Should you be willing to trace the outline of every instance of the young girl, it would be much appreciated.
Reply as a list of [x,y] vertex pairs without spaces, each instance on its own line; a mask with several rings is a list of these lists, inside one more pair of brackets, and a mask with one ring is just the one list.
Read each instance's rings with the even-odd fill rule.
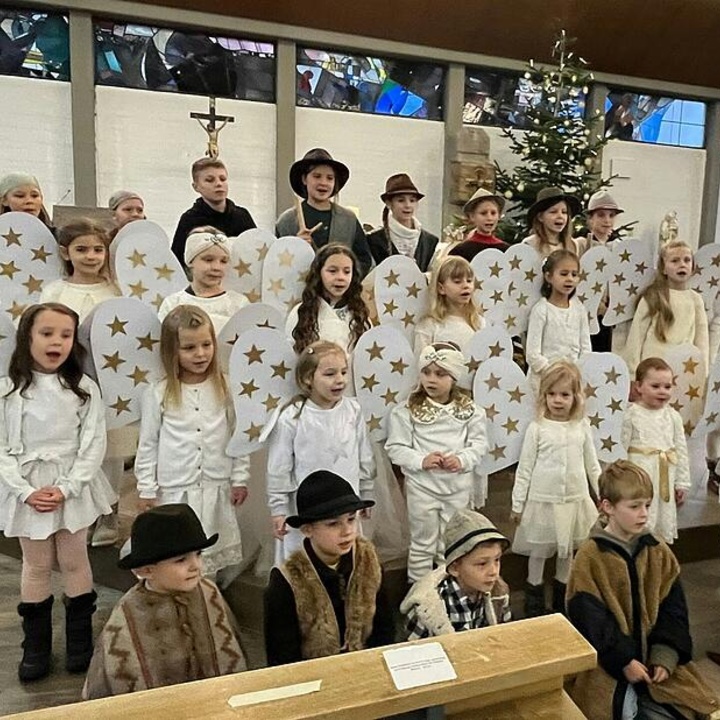
[[43,195],[37,179],[32,175],[24,173],[11,173],[0,179],[0,214],[8,212],[25,212],[36,217],[52,231],[53,229],[49,215],[43,204]]
[[651,478],[654,492],[647,527],[670,544],[677,538],[677,506],[683,503],[691,486],[688,453],[682,419],[678,412],[669,406],[673,384],[673,374],[669,365],[661,358],[647,358],[638,364],[635,374],[635,392],[637,399],[627,409],[623,419],[622,442],[627,452],[627,459],[643,468]]
[[435,342],[453,342],[462,350],[466,347],[475,332],[484,326],[484,321],[474,300],[475,282],[475,275],[468,261],[461,257],[445,257],[430,281],[430,306],[428,314],[416,326],[414,344],[415,354],[419,355],[425,347]]
[[208,314],[196,307],[181,305],[170,312],[162,323],[160,349],[165,378],[144,392],[139,443],[135,464],[141,511],[153,506],[171,503],[185,503],[191,506],[200,519],[208,535],[219,533],[219,541],[205,556],[205,566],[209,575],[241,561],[241,539],[235,509],[247,498],[248,458],[230,458],[225,451],[234,430],[234,415],[225,380],[219,369],[215,334]]
[[49,674],[52,636],[51,617],[52,610],[51,575],[56,562],[62,574],[65,589],[67,669],[72,672],[85,672],[93,651],[91,618],[96,598],[86,547],[87,528],[103,513],[108,513],[116,497],[100,470],[105,448],[105,410],[96,384],[81,372],[84,351],[77,340],[78,315],[62,304],[49,303],[30,306],[21,317],[17,333],[17,345],[10,362],[9,377],[0,380],[0,497],[5,536],[19,538],[23,559],[19,607],[24,636],[23,655],[18,672],[22,683],[39,679]]
[[575,238],[579,257],[593,247],[604,246],[616,239],[617,234],[614,228],[616,217],[624,211],[607,190],[602,189],[592,195],[589,200],[586,214],[587,236]]
[[89,219],[82,219],[70,223],[59,229],[57,239],[60,255],[64,262],[66,278],[52,282],[43,288],[40,301],[62,303],[75,311],[82,322],[94,307],[103,301],[120,295],[119,288],[110,280],[109,257],[108,249],[109,239],[104,229]]
[[542,298],[535,304],[530,313],[526,343],[526,356],[534,389],[537,390],[539,377],[553,360],[563,359],[575,362],[583,355],[591,351],[588,315],[581,302],[574,297],[579,277],[579,261],[575,253],[567,250],[557,250],[547,257],[543,264],[543,283],[541,289]]
[[301,546],[301,534],[296,530],[289,530],[285,522],[287,516],[296,513],[295,495],[305,477],[316,470],[330,470],[346,479],[363,500],[372,500],[374,495],[375,462],[364,418],[357,400],[344,396],[348,370],[347,359],[342,348],[335,343],[324,341],[317,341],[308,346],[300,355],[295,372],[299,395],[282,409],[269,439],[267,467],[267,490],[274,535],[280,542],[276,543],[276,564],[280,564]]
[[427,271],[439,239],[424,229],[414,215],[418,202],[425,196],[419,192],[409,176],[403,172],[389,177],[386,182],[385,191],[380,197],[385,206],[382,214],[383,226],[367,235],[367,241],[375,263],[379,264],[391,255],[401,254],[414,259],[422,272]]
[[395,407],[390,416],[386,450],[392,462],[401,467],[405,475],[408,514],[410,529],[410,546],[408,558],[408,579],[414,583],[432,570],[434,559],[441,563],[444,550],[442,539],[446,524],[456,511],[470,506],[474,483],[474,474],[487,450],[487,443],[484,411],[473,403],[472,399],[457,387],[457,381],[465,372],[464,356],[452,343],[435,343],[424,348],[420,355],[419,364],[420,371],[419,384],[406,403]]
[[300,304],[291,309],[286,326],[287,336],[292,339],[295,351],[299,353],[319,339],[338,344],[349,356],[360,336],[370,327],[367,308],[361,295],[362,291],[357,261],[352,251],[343,245],[331,244],[320,249],[310,268]]
[[528,209],[527,222],[533,233],[521,241],[534,247],[544,258],[554,251],[560,249],[574,252],[576,248],[572,236],[572,218],[579,214],[581,210],[581,202],[573,196],[565,193],[558,187],[548,187],[540,190],[537,195],[536,202]]
[[649,357],[663,357],[672,346],[688,343],[698,348],[705,362],[705,369],[709,367],[708,321],[701,296],[688,286],[694,271],[694,262],[691,248],[683,241],[672,241],[661,249],[656,275],[652,283],[642,292],[631,326],[623,354],[631,373],[635,372],[640,361]]
[[556,572],[553,587],[553,611],[564,612],[565,591],[570,571],[573,551],[585,540],[598,517],[592,497],[597,497],[600,468],[589,425],[584,416],[584,403],[580,372],[576,366],[564,360],[553,364],[542,376],[537,404],[539,417],[527,427],[513,487],[511,520],[519,524],[512,548],[513,552],[528,556],[528,578],[525,590],[525,611],[527,618],[545,613],[543,573],[546,558],[556,555]]
[[233,315],[248,304],[247,297],[234,291],[224,289],[224,281],[230,259],[230,246],[227,237],[214,227],[204,226],[193,229],[187,237],[184,252],[184,260],[191,276],[191,283],[186,289],[167,296],[161,305],[157,316],[162,322],[172,309],[180,305],[191,305],[201,308],[210,318],[217,335]]
[[120,229],[129,223],[133,221],[146,218],[143,199],[135,192],[124,190],[120,190],[113,194],[108,201],[108,207],[112,211],[114,226],[113,234],[117,234]]

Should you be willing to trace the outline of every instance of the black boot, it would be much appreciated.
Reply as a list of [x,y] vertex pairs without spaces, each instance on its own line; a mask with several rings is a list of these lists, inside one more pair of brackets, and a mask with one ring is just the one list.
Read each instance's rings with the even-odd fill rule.
[[567,586],[566,583],[563,583],[556,579],[553,579],[553,591],[552,606],[553,612],[558,613],[566,614],[566,607],[565,602]]
[[524,589],[525,605],[525,618],[537,617],[546,614],[545,599],[545,589],[543,584],[539,585],[533,585],[527,582]]
[[50,671],[52,640],[52,607],[54,599],[52,595],[40,603],[25,603],[21,602],[18,606],[18,612],[22,619],[24,638],[22,645],[23,649],[23,656],[18,668],[18,675],[20,682],[31,682],[46,677]]
[[97,595],[94,590],[79,596],[70,598],[65,597],[64,601],[66,608],[66,668],[68,672],[78,673],[87,671],[93,653],[92,616],[96,609]]

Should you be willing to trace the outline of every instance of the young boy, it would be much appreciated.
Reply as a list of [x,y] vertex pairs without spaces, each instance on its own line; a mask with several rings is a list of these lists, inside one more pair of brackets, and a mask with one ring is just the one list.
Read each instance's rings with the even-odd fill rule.
[[191,169],[192,177],[192,187],[200,196],[191,208],[184,212],[181,216],[172,241],[172,252],[183,263],[185,242],[191,230],[199,226],[213,226],[229,237],[234,237],[245,231],[256,227],[255,222],[246,208],[235,205],[228,197],[228,172],[223,162],[219,159],[203,158],[194,162]]
[[597,650],[599,667],[576,677],[570,692],[583,713],[591,720],[631,718],[720,718],[720,705],[692,662],[692,642],[689,631],[687,607],[679,576],[680,568],[668,546],[649,532],[646,525],[653,494],[652,482],[644,470],[625,459],[608,466],[600,477],[600,510],[608,518],[605,528],[598,526],[578,551],[568,584],[567,605],[569,619]]
[[409,640],[452,633],[507,622],[511,619],[508,587],[500,576],[501,555],[509,548],[509,542],[485,516],[467,508],[457,512],[449,521],[444,532],[445,556],[446,562],[415,583],[401,604],[399,609],[406,617],[406,626]]
[[286,517],[289,527],[299,528],[305,537],[302,549],[295,551],[281,567],[272,569],[265,593],[265,640],[268,665],[273,666],[375,647],[394,642],[391,613],[382,588],[382,571],[372,543],[358,535],[360,518],[375,502],[360,499],[347,481],[330,471],[320,470],[307,475],[297,490],[297,515]]
[[219,535],[207,537],[198,518],[190,507],[184,504],[168,504],[147,510],[134,520],[131,533],[131,552],[119,561],[119,567],[133,570],[139,581],[117,604],[96,644],[83,691],[83,699],[93,699],[240,672],[246,669],[245,659],[234,633],[232,616],[215,584],[203,578],[200,551],[214,545]]
[[451,249],[448,254],[461,256],[470,262],[480,252],[485,249],[494,248],[504,251],[508,248],[508,244],[494,235],[506,201],[502,196],[494,194],[483,188],[479,188],[467,202],[463,209],[469,223],[475,226],[474,230],[469,234],[465,240]]

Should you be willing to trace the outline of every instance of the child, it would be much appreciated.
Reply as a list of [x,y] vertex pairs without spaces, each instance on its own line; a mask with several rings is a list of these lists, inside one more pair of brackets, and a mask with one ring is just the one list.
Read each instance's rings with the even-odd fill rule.
[[695,345],[699,350],[707,372],[709,365],[708,321],[701,296],[688,286],[694,271],[694,262],[691,248],[684,241],[671,241],[661,248],[656,275],[651,284],[642,292],[631,326],[623,354],[631,373],[634,373],[640,361],[648,357],[663,357],[671,347],[685,343]]
[[32,175],[24,173],[11,173],[0,179],[0,214],[8,212],[25,212],[38,218],[52,231],[53,229],[49,215],[43,204],[43,195],[37,179]]
[[234,291],[224,289],[224,281],[230,259],[230,246],[227,237],[215,228],[208,226],[193,229],[187,238],[184,251],[184,260],[191,277],[190,285],[184,290],[171,294],[164,299],[158,311],[158,317],[162,321],[172,309],[180,305],[191,305],[199,307],[210,316],[216,335],[220,332],[230,318],[239,310],[248,304],[247,297]]
[[590,197],[586,214],[586,223],[588,230],[587,236],[575,238],[578,256],[581,256],[592,247],[604,246],[616,239],[617,235],[614,229],[616,217],[624,211],[607,190],[601,189]]
[[466,348],[474,333],[485,325],[474,299],[475,283],[475,275],[468,261],[461,257],[446,257],[432,277],[430,283],[430,306],[428,314],[417,325],[415,329],[414,347],[416,356],[426,347],[435,342],[454,342],[462,351]]
[[444,532],[445,562],[415,584],[400,605],[400,610],[405,617],[408,640],[420,639],[493,625],[511,620],[509,589],[500,575],[501,556],[508,548],[510,543],[486,517],[469,509],[461,509],[449,521]]
[[660,358],[647,358],[638,364],[635,375],[635,389],[636,401],[630,405],[623,416],[622,443],[628,453],[627,458],[647,472],[653,483],[653,498],[648,525],[649,530],[671,544],[677,536],[677,506],[682,504],[691,485],[687,445],[682,420],[678,412],[669,406],[673,384],[673,373],[669,365]]
[[575,252],[576,246],[572,237],[572,219],[581,212],[581,204],[578,199],[563,192],[561,188],[553,187],[542,188],[537,194],[536,201],[528,210],[527,219],[528,226],[532,229],[532,234],[521,241],[534,247],[544,258],[559,249]]
[[108,207],[112,211],[114,226],[114,234],[123,227],[132,221],[146,218],[143,199],[135,192],[124,190],[120,190],[112,195],[108,202]]
[[295,512],[296,493],[304,480],[314,470],[328,469],[344,477],[364,501],[374,497],[375,462],[364,418],[357,400],[344,396],[347,380],[347,360],[344,352],[337,344],[325,341],[317,341],[308,346],[299,356],[295,372],[299,393],[280,413],[269,440],[267,467],[267,481],[268,503],[272,517],[274,538],[282,542],[276,543],[277,565],[302,545],[300,533],[289,531],[286,526],[286,517]]
[[340,244],[352,249],[360,264],[360,274],[363,278],[372,265],[372,258],[364,232],[355,213],[332,200],[348,181],[350,172],[346,165],[333,159],[325,149],[317,148],[307,152],[303,158],[292,165],[289,174],[291,187],[298,197],[303,199],[296,207],[285,210],[279,217],[276,224],[276,235],[281,236],[299,236],[318,249],[329,243]]
[[533,387],[537,389],[540,375],[555,360],[564,359],[575,363],[585,354],[591,352],[591,346],[588,316],[582,303],[574,297],[579,278],[579,261],[575,253],[568,250],[556,250],[543,261],[543,282],[541,288],[542,298],[535,304],[530,313],[526,343],[526,355]]
[[349,355],[360,337],[370,326],[367,307],[361,295],[362,291],[357,261],[353,253],[345,245],[329,244],[319,250],[308,272],[300,304],[293,307],[289,314],[286,326],[286,332],[298,354],[311,344],[319,339],[338,344]]
[[60,254],[65,266],[66,278],[50,283],[43,288],[40,301],[62,303],[76,312],[82,322],[97,304],[120,295],[119,288],[110,280],[109,255],[108,251],[109,239],[103,227],[88,219],[79,219],[64,226],[58,231],[57,240]]
[[50,672],[52,632],[51,621],[52,606],[51,577],[56,561],[65,586],[67,670],[71,672],[85,672],[92,654],[92,618],[96,597],[86,546],[87,529],[102,513],[109,513],[115,497],[100,469],[105,449],[105,411],[97,385],[81,372],[84,352],[77,339],[78,315],[62,304],[48,303],[30,306],[21,316],[7,378],[0,380],[0,491],[5,537],[19,537],[23,560],[18,611],[22,619],[24,652],[18,671],[20,682],[39,680]]
[[425,196],[419,192],[409,176],[403,173],[390,176],[386,181],[385,191],[380,197],[385,206],[382,214],[383,226],[367,235],[367,241],[376,266],[391,255],[401,254],[414,259],[422,272],[427,271],[439,239],[423,228],[415,216],[415,212],[418,202]]
[[543,573],[546,558],[556,555],[556,572],[553,587],[553,611],[564,611],[564,598],[574,550],[586,538],[598,515],[592,498],[597,496],[597,479],[600,474],[600,468],[589,425],[584,416],[584,404],[580,372],[571,362],[559,361],[546,370],[541,379],[537,404],[539,417],[528,426],[524,440],[513,486],[511,520],[518,524],[512,548],[514,553],[528,555],[528,578],[525,590],[525,617],[539,616],[545,612]]
[[246,669],[246,662],[235,635],[233,618],[216,585],[202,576],[203,561],[199,552],[217,543],[218,534],[207,537],[202,525],[191,508],[184,504],[168,504],[140,514],[133,523],[131,534],[131,553],[119,561],[119,567],[132,570],[139,582],[121,598],[113,610],[97,642],[83,690],[83,699],[95,699],[240,672]]
[[193,228],[201,226],[212,226],[228,237],[234,237],[249,229],[255,228],[256,224],[247,209],[236,205],[228,197],[228,172],[224,163],[216,158],[201,158],[193,163],[191,170],[193,188],[200,196],[195,202],[193,206],[181,215],[172,243],[172,251],[179,260],[183,261],[186,238]]
[[607,518],[606,528],[597,527],[578,551],[569,584],[567,609],[570,620],[597,650],[599,667],[576,677],[569,691],[584,716],[592,720],[631,718],[720,718],[718,700],[707,686],[692,659],[692,641],[689,631],[687,606],[680,579],[680,566],[667,545],[650,534],[646,526],[653,495],[653,485],[645,471],[628,461],[620,460],[607,466],[600,479],[600,509]]
[[474,226],[474,230],[461,242],[449,250],[449,255],[462,257],[469,262],[484,249],[495,248],[504,251],[510,246],[494,235],[506,201],[502,196],[494,194],[484,188],[479,188],[466,203],[463,209],[469,223]]
[[434,560],[443,557],[443,532],[448,521],[456,511],[470,506],[474,483],[474,475],[487,449],[485,414],[456,384],[465,371],[465,362],[462,354],[453,344],[437,343],[423,348],[419,360],[420,376],[418,386],[406,403],[395,407],[390,415],[386,450],[392,462],[401,467],[405,476],[410,538],[408,561],[408,579],[415,583],[432,570]]
[[184,502],[193,508],[208,533],[219,533],[220,541],[207,560],[208,572],[214,573],[223,568],[237,564],[241,559],[241,539],[235,509],[247,498],[248,458],[230,458],[225,450],[234,430],[234,416],[226,383],[218,364],[216,338],[209,317],[199,308],[183,305],[171,311],[162,323],[160,349],[165,378],[148,389],[143,396],[139,444],[135,464],[141,511],[156,505]]
[[267,660],[270,666],[335,655],[393,643],[392,617],[382,586],[382,570],[373,545],[359,535],[359,515],[374,505],[373,501],[360,499],[346,480],[329,470],[317,470],[307,476],[297,491],[297,513],[287,518],[289,526],[300,529],[305,539],[299,549],[293,553],[281,567],[272,569],[265,593],[264,623]]

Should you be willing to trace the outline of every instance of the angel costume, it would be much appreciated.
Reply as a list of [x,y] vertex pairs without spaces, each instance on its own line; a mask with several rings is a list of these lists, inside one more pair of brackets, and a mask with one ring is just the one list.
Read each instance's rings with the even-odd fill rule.
[[232,316],[249,303],[245,295],[231,290],[227,290],[218,295],[211,297],[202,297],[195,295],[190,288],[171,294],[164,299],[158,311],[158,318],[162,322],[172,309],[180,305],[190,305],[198,307],[205,311],[209,316],[216,334],[220,333],[225,325]]
[[[318,334],[320,340],[337,343],[350,357],[353,347],[350,325],[353,315],[347,306],[339,307],[330,305],[324,298],[318,298],[317,316]],[[286,335],[291,345],[295,342],[292,334],[298,322],[298,312],[300,305],[295,305],[290,311],[286,323]]]
[[[427,345],[437,342],[449,341],[457,344],[461,351],[465,350],[476,331],[468,323],[464,318],[453,315],[447,315],[441,322],[430,317],[424,318],[416,325],[414,339],[414,352],[417,357]],[[483,317],[479,317],[478,330],[483,328],[485,324]]]
[[40,303],[53,302],[64,304],[74,310],[79,315],[80,323],[84,320],[94,307],[104,301],[120,296],[119,290],[113,283],[106,281],[89,284],[77,284],[65,279],[61,279],[44,286],[40,298]]

